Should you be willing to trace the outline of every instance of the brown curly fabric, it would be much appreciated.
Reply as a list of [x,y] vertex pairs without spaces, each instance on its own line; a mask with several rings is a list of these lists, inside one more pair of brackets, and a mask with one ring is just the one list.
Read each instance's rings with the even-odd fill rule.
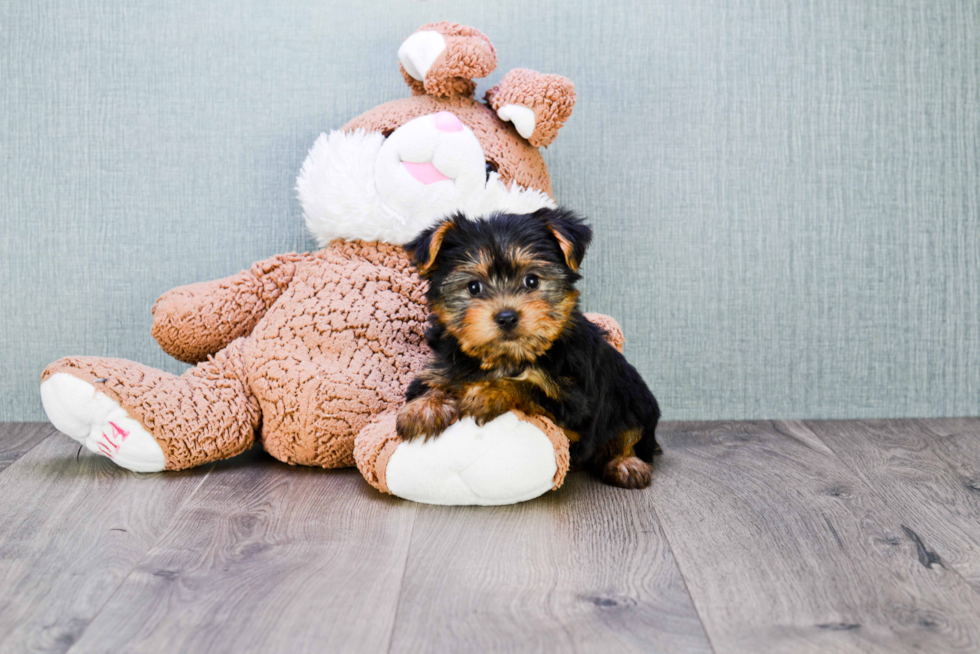
[[400,63],[399,65],[400,71],[404,79],[410,88],[413,95],[414,96],[426,95],[426,91],[423,82],[417,80],[410,75],[408,73]]
[[607,332],[606,339],[616,350],[622,354],[625,342],[624,334],[620,325],[615,318],[603,314],[593,313],[585,313],[584,315],[589,321],[603,329]]
[[543,74],[529,69],[514,69],[507,73],[498,85],[488,90],[485,96],[486,101],[495,111],[508,104],[520,105],[534,110],[535,124],[534,130],[528,141],[534,147],[548,146],[555,138],[559,130],[571,114],[576,100],[574,84],[566,78],[558,75]]
[[154,319],[151,333],[166,353],[186,363],[197,363],[220,350],[233,340],[248,334],[289,284],[299,264],[308,263],[313,257],[308,254],[285,254],[254,264],[250,269],[228,278],[216,281],[193,284],[172,289],[160,297],[151,309]]
[[362,430],[355,442],[354,455],[355,464],[362,475],[369,484],[381,492],[390,494],[386,481],[386,471],[388,462],[398,445],[402,442],[395,429],[397,410],[390,410],[378,416]]
[[487,77],[497,66],[497,56],[495,48],[484,34],[474,28],[450,22],[439,22],[424,25],[415,31],[435,31],[442,35],[446,43],[446,47],[435,60],[425,76],[424,83],[411,77],[403,66],[399,65],[402,75],[415,95],[427,94],[439,97],[469,97],[473,95],[476,85],[471,79]]
[[458,97],[446,99],[425,95],[418,95],[383,104],[362,114],[345,125],[343,131],[352,131],[357,129],[388,134],[412,119],[441,111],[450,111],[472,130],[482,146],[486,158],[495,164],[503,182],[508,185],[512,180],[524,188],[538,189],[552,196],[550,176],[540,151],[526,140],[520,137],[513,125],[499,119],[495,112],[486,105],[471,98]]

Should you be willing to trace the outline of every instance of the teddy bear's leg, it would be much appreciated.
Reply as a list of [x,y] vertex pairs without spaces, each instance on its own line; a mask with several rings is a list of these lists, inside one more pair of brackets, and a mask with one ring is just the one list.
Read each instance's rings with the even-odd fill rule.
[[96,453],[106,456],[122,467],[139,472],[185,469],[238,454],[252,445],[259,421],[259,404],[247,386],[242,349],[244,339],[239,339],[208,360],[178,376],[125,360],[94,357],[68,357],[49,365],[42,375],[41,394],[45,409],[54,426]]
[[479,428],[471,417],[456,422],[436,438],[403,442],[395,431],[396,410],[391,410],[377,417],[360,432],[355,441],[354,456],[357,466],[367,481],[380,491],[423,503],[454,505],[499,505],[529,500],[562,485],[569,466],[569,443],[563,432],[546,418],[528,416],[516,411],[505,414]]
[[117,465],[136,472],[157,472],[166,468],[165,452],[139,421],[135,420],[114,400],[96,390],[95,386],[69,373],[56,372],[43,381],[40,389],[43,404],[50,421],[58,430],[83,444],[91,451],[111,458]]
[[[266,363],[267,378],[254,380],[261,396],[283,396],[281,401],[264,407],[263,428],[276,436],[264,439],[263,446],[268,453],[279,460],[290,464],[334,468],[355,466],[353,452],[355,436],[370,420],[398,398],[391,390],[382,393],[383,375],[371,380],[372,389],[351,381],[351,374],[344,363],[320,360],[317,364],[288,362],[288,367],[277,368],[278,363]],[[262,385],[271,385],[276,386],[265,391]]]

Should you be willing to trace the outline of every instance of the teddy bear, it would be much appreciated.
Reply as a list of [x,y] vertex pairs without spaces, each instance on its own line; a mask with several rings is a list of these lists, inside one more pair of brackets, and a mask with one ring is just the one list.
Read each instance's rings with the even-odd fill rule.
[[[510,412],[482,426],[464,418],[436,438],[402,443],[395,431],[395,418],[406,388],[426,360],[424,287],[401,246],[448,213],[460,211],[475,217],[498,211],[524,213],[555,206],[549,174],[539,148],[550,144],[575,106],[574,86],[565,78],[524,69],[512,70],[478,102],[473,79],[488,76],[496,67],[496,51],[486,36],[470,27],[444,22],[425,25],[405,40],[398,51],[400,70],[413,95],[371,109],[314,142],[295,185],[308,229],[322,250],[276,255],[228,278],[174,288],[154,304],[152,334],[166,353],[195,366],[178,376],[127,360],[84,356],[61,358],[43,370],[40,394],[48,417],[57,429],[124,468],[140,472],[179,470],[234,456],[252,447],[257,439],[272,457],[289,464],[331,468],[355,466],[377,490],[422,502],[445,504],[505,504],[529,499],[560,486],[568,469],[568,439],[548,418]],[[613,318],[591,315],[618,348],[623,335]]]

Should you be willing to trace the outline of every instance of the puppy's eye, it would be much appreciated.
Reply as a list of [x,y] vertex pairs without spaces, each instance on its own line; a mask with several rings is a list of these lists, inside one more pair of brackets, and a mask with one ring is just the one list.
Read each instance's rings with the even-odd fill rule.
[[491,173],[499,171],[497,165],[490,161],[486,161],[486,178],[488,182],[491,174]]
[[539,285],[539,278],[533,274],[529,274],[524,277],[523,282],[524,287],[531,290],[537,289]]
[[471,280],[467,285],[467,290],[470,295],[474,297],[479,296],[483,289],[483,286],[481,282],[476,280]]

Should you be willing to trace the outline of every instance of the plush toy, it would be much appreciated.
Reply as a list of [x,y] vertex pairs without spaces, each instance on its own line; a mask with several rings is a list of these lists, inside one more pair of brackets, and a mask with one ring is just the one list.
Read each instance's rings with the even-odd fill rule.
[[[498,210],[525,213],[554,204],[548,171],[537,147],[550,144],[576,101],[572,84],[564,78],[521,69],[509,72],[486,96],[487,105],[473,99],[474,78],[486,76],[496,68],[496,52],[487,38],[476,29],[449,23],[426,25],[405,40],[397,55],[413,96],[378,106],[315,142],[298,178],[297,189],[307,225],[322,249],[314,253],[277,255],[226,279],[180,287],[166,293],[154,304],[152,334],[168,354],[197,366],[177,376],[121,359],[69,356],[49,365],[42,374],[41,397],[50,421],[61,431],[127,469],[144,472],[184,469],[236,455],[252,446],[257,436],[269,454],[286,463],[330,468],[356,465],[369,483],[381,491],[423,502],[446,504],[504,504],[529,499],[561,485],[568,468],[568,441],[548,419],[509,413],[481,427],[465,418],[434,439],[401,442],[395,431],[395,418],[407,385],[426,360],[424,289],[400,246],[449,212],[461,210],[475,216]],[[623,335],[612,318],[593,316],[620,347]]]

